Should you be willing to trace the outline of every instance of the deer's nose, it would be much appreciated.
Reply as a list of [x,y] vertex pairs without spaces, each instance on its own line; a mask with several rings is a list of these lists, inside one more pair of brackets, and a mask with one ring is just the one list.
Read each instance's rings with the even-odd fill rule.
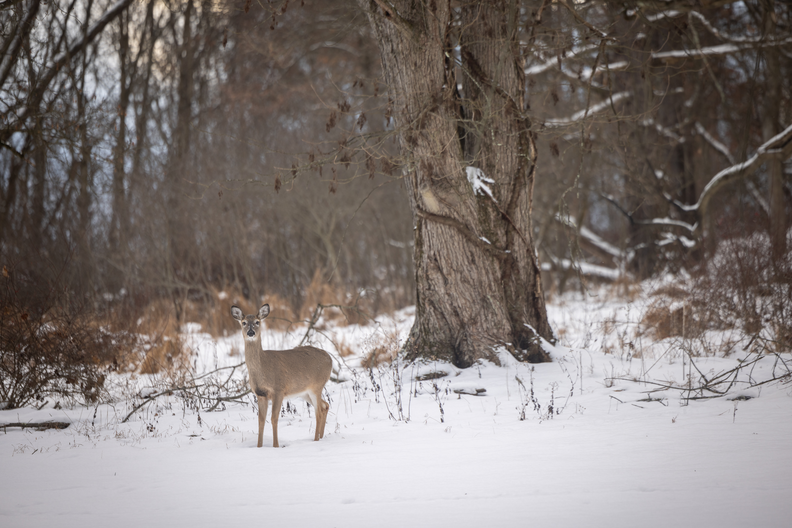
[[247,333],[248,336],[250,337],[254,337],[255,335],[255,331],[253,329],[249,329]]

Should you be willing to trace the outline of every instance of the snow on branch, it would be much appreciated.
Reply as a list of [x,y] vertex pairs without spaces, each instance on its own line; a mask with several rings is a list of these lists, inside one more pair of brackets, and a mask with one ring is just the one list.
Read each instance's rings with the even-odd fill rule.
[[583,225],[578,231],[578,229],[578,225],[574,218],[567,216],[563,217],[557,214],[554,218],[564,225],[577,231],[580,237],[604,253],[609,255],[616,260],[622,259],[623,253],[620,249],[601,238],[601,237]]
[[638,219],[634,218],[633,214],[624,209],[616,200],[613,196],[602,194],[600,196],[616,207],[622,214],[626,216],[632,225],[659,226],[678,227],[686,230],[692,234],[697,230],[698,223],[692,225],[686,222],[679,220],[666,217],[647,219]]
[[551,271],[555,268],[556,269],[564,270],[575,269],[579,270],[581,274],[588,276],[593,276],[615,281],[621,277],[621,270],[584,262],[573,262],[568,259],[552,259],[551,262],[543,262],[540,268],[544,271]]
[[[583,66],[580,72],[568,71],[564,66],[562,62],[563,56],[559,55],[549,60],[548,60],[525,69],[526,75],[535,75],[543,72],[549,69],[556,67],[566,76],[585,82],[589,80],[593,73],[593,69],[589,66]],[[628,61],[618,61],[602,65],[597,68],[596,72],[607,71],[617,71],[629,69],[630,64]],[[586,52],[598,49],[598,45],[589,45],[575,48],[569,53],[572,56],[580,55]]]
[[614,94],[606,100],[585,109],[579,111],[569,117],[552,119],[545,122],[545,126],[550,127],[558,127],[570,125],[578,122],[587,117],[604,111],[621,100],[629,98],[633,95],[631,91],[625,91]]
[[[536,75],[561,64],[562,59],[562,55],[557,55],[551,59],[541,63],[532,66],[525,69],[525,75]],[[590,44],[585,46],[573,47],[569,54],[570,56],[576,56],[598,48],[599,44]]]
[[[588,87],[605,96],[609,96],[612,89],[595,82],[591,79],[594,71],[591,66],[584,66],[577,72],[572,68],[567,65],[563,64],[559,67],[560,73],[569,78],[579,82],[588,83]],[[596,70],[597,73],[608,71],[623,71],[628,69],[630,64],[626,61],[619,61],[599,66]]]
[[[665,18],[675,18],[684,14],[680,11],[676,10],[669,10],[643,16],[649,22],[656,22]],[[634,10],[632,10],[634,14]]]
[[497,203],[494,197],[491,189],[488,185],[496,183],[493,179],[487,177],[481,169],[470,166],[466,168],[467,178],[473,189],[475,195],[488,196],[495,202]]
[[650,54],[650,58],[661,60],[670,59],[703,57],[710,56],[725,55],[755,49],[758,47],[763,47],[780,46],[788,44],[792,44],[792,37],[782,39],[766,40],[754,43],[744,44],[736,44],[732,43],[713,46],[703,47],[699,49],[685,50],[674,50],[662,52],[654,52]]
[[657,122],[652,118],[648,118],[641,121],[640,124],[643,126],[653,128],[661,135],[666,137],[678,143],[685,143],[685,137],[681,136],[669,128],[664,126]]
[[772,46],[783,45],[789,43],[789,38],[780,39],[763,37],[749,37],[735,36],[721,32],[717,29],[700,13],[696,11],[691,11],[690,16],[698,19],[712,35],[726,42],[768,46]]
[[[700,122],[695,122],[695,131],[700,135],[716,150],[723,155],[730,164],[735,165],[737,161],[725,145],[709,133]],[[768,202],[750,179],[746,181],[746,185],[751,195],[762,210],[768,215],[770,214],[770,208]]]
[[726,146],[711,135],[700,122],[695,122],[695,131],[700,135],[714,148],[723,155],[732,165],[736,164],[736,161]]
[[692,233],[696,230],[697,224],[692,225],[686,222],[666,217],[662,218],[654,218],[647,220],[636,220],[635,223],[642,225],[648,225],[669,226],[680,227],[687,230]]
[[[714,27],[704,15],[699,12],[694,10],[684,11],[677,9],[670,9],[652,14],[643,15],[647,22],[653,23],[666,18],[676,18],[687,14],[689,17],[698,19],[701,23],[712,35],[721,40],[729,43],[748,44],[752,47],[758,46],[778,46],[788,44],[791,40],[788,38],[769,38],[760,36],[754,37],[736,36],[721,31]],[[639,10],[632,9],[627,12],[628,15],[637,14]],[[749,49],[747,48],[738,48],[741,49]]]
[[769,158],[780,156],[785,160],[792,155],[792,124],[783,131],[760,146],[755,154],[744,162],[735,164],[722,170],[712,178],[703,190],[697,202],[691,205],[684,204],[666,195],[666,199],[678,207],[681,211],[690,212],[704,210],[709,200],[718,190],[731,181],[748,176],[754,172]]

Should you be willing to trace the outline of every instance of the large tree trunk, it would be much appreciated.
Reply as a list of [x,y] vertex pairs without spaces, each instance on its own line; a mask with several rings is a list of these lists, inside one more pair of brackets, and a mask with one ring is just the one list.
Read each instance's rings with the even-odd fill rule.
[[367,12],[380,47],[382,62],[399,136],[405,180],[415,224],[415,260],[417,291],[417,318],[405,348],[408,359],[439,358],[467,368],[480,358],[495,359],[494,348],[504,346],[521,360],[542,361],[549,359],[536,336],[553,341],[546,313],[530,219],[536,154],[524,100],[524,75],[517,36],[519,11],[513,2],[489,0],[453,11],[448,2],[431,0],[386,2],[359,0]]

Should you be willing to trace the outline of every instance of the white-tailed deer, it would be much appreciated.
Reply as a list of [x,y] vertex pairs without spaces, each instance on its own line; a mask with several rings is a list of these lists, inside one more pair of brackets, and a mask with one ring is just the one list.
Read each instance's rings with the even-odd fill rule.
[[271,419],[273,431],[273,447],[279,447],[278,438],[278,422],[283,398],[301,396],[315,408],[316,420],[315,442],[323,437],[329,406],[320,396],[331,374],[332,362],[330,355],[326,351],[310,346],[303,346],[287,350],[263,350],[261,343],[262,320],[269,315],[270,309],[268,304],[264,304],[256,315],[244,315],[241,309],[235,305],[231,307],[232,316],[241,323],[245,345],[245,359],[249,374],[250,389],[258,398],[259,415],[258,448],[263,446],[263,434],[268,406],[268,401],[272,399],[273,407]]

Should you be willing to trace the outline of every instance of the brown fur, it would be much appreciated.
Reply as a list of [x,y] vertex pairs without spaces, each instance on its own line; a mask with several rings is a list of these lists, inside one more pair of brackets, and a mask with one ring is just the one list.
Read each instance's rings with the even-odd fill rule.
[[316,421],[315,442],[323,437],[329,406],[321,397],[322,390],[329,379],[332,369],[332,361],[330,355],[323,350],[308,346],[285,350],[262,350],[261,343],[262,320],[269,315],[269,305],[265,304],[260,309],[258,314],[245,316],[237,306],[231,307],[232,315],[241,324],[245,346],[245,359],[249,374],[250,389],[258,397],[259,415],[259,430],[257,447],[262,447],[264,429],[269,400],[272,400],[273,406],[271,418],[273,430],[273,447],[279,447],[277,425],[283,399],[292,396],[301,396],[314,406],[316,413]]

